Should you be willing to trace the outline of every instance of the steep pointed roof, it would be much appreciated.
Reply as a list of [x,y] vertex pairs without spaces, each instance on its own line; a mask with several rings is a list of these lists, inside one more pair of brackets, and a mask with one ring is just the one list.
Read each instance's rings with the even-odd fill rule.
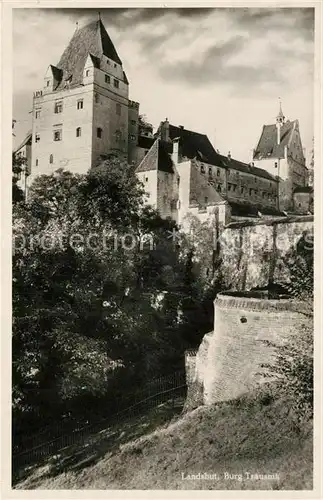
[[24,139],[19,145],[19,146],[15,148],[13,152],[16,153],[20,151],[26,144],[31,143],[32,136],[32,132],[30,129],[26,135]]
[[57,88],[63,86],[66,79],[72,76],[71,82],[71,86],[79,85],[82,81],[83,72],[86,60],[89,54],[100,61],[102,54],[119,64],[123,64],[122,63],[110,38],[100,18],[90,23],[74,32],[73,36],[61,57],[59,63],[55,66],[63,72],[63,77]]
[[146,155],[137,167],[136,172],[141,172],[154,170],[158,170],[169,173],[174,173],[173,163],[170,154],[170,146],[157,138],[154,142],[149,150]]
[[297,120],[293,121],[288,121],[281,126],[280,137],[280,144],[277,143],[277,129],[276,124],[264,125],[262,131],[259,141],[256,147],[254,152],[253,159],[258,160],[269,158],[284,158],[284,148],[288,145],[294,130],[297,125]]

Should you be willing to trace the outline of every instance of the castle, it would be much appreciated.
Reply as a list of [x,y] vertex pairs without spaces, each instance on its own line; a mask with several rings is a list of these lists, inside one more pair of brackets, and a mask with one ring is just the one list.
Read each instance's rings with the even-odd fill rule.
[[282,211],[301,212],[307,211],[310,192],[307,186],[308,176],[301,141],[298,121],[286,121],[280,106],[275,124],[264,126],[250,164],[239,161],[214,149],[207,136],[169,123],[168,118],[162,122],[154,135],[152,125],[141,122],[139,114],[139,103],[129,99],[129,83],[120,58],[102,22],[98,19],[75,31],[67,47],[56,65],[49,65],[44,77],[43,88],[35,92],[33,100],[32,129],[15,153],[26,158],[26,165],[17,184],[26,191],[36,176],[43,174],[49,174],[60,168],[83,174],[100,162],[101,156],[115,150],[126,156],[129,164],[136,164],[138,177],[145,186],[146,202],[154,206],[163,217],[170,217],[181,225],[189,212],[203,220],[215,213],[226,223],[228,215],[254,217],[260,214],[276,215]]

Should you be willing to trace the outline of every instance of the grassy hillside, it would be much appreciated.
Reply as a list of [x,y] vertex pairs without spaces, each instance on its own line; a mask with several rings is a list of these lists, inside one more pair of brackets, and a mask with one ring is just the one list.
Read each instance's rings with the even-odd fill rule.
[[[15,488],[22,489],[222,489],[228,490],[249,489],[312,489],[312,426],[310,422],[301,429],[294,424],[290,415],[288,401],[280,399],[271,401],[264,397],[255,394],[238,400],[209,407],[201,407],[189,413],[177,417],[167,424],[155,421],[157,427],[152,433],[153,423],[138,423],[137,432],[130,434],[120,426],[118,433],[111,437],[109,445],[104,443],[104,436],[96,436],[93,442],[85,445],[92,450],[97,450],[101,443],[101,457],[91,464],[91,460],[72,468],[66,465],[64,472],[55,465],[55,459],[41,469],[33,471],[28,478],[18,484]],[[216,474],[216,479],[188,479],[191,475],[200,473]],[[271,478],[250,477],[252,473],[276,475]]]

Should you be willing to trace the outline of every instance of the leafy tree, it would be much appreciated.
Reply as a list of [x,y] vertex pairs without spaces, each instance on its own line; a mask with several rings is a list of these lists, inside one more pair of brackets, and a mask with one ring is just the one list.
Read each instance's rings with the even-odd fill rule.
[[[87,175],[79,176],[60,170],[48,176],[40,176],[31,187],[28,203],[14,207],[13,222],[14,249],[13,260],[13,396],[15,421],[31,411],[40,418],[50,419],[73,409],[84,412],[84,401],[105,395],[116,395],[115,380],[135,385],[149,376],[173,370],[180,361],[185,344],[178,326],[178,308],[182,271],[178,250],[168,235],[175,223],[161,219],[153,209],[142,205],[142,187],[131,168],[122,160],[111,154],[96,168]],[[134,238],[135,245],[122,245],[130,237]],[[92,245],[87,241],[92,234]],[[118,242],[115,248],[115,234]],[[102,234],[106,237],[103,245]]]
[[12,200],[14,204],[24,201],[24,195],[22,190],[17,184],[18,181],[24,166],[25,160],[22,158],[18,158],[16,154],[14,152],[12,155]]

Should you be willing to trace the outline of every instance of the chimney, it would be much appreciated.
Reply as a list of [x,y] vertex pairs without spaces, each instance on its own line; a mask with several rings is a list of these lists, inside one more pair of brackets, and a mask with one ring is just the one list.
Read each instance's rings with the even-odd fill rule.
[[230,161],[231,159],[231,152],[229,151],[227,155],[228,160]]
[[183,130],[184,128],[184,126],[183,125],[179,125],[179,128]]
[[175,138],[173,141],[173,147],[172,156],[172,160],[175,165],[178,163],[178,159],[179,143],[179,138]]
[[161,135],[160,133],[161,139],[162,141],[169,142],[169,122],[167,117],[164,122],[161,122]]

